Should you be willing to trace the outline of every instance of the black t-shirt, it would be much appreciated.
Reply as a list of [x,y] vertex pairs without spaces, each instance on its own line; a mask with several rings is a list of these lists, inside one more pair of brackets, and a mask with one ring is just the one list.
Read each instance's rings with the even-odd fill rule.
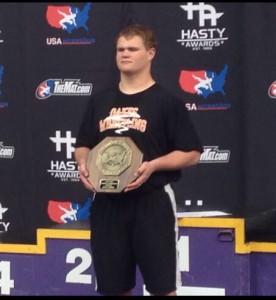
[[[139,93],[128,95],[123,93],[117,88],[99,93],[91,97],[83,117],[76,141],[75,147],[84,147],[93,148],[106,137],[111,136],[124,136],[131,137],[134,142],[143,153],[143,161],[149,161],[163,155],[175,150],[189,151],[196,150],[202,152],[202,146],[191,122],[188,112],[183,102],[158,84],[157,83],[149,88]],[[141,186],[138,190],[147,190],[164,185],[171,182],[176,181],[180,178],[181,174],[180,169],[175,171],[164,171],[154,172],[146,183]]]

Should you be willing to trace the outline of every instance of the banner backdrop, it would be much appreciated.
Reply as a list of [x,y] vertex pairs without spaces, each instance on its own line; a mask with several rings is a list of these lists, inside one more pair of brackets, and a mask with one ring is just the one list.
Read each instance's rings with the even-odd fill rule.
[[0,231],[0,242],[5,243],[35,243],[37,228],[61,228],[71,229],[88,228],[89,207],[93,197],[82,185],[79,179],[77,166],[73,156],[75,139],[85,106],[91,95],[117,83],[118,75],[115,63],[115,36],[124,26],[134,23],[142,23],[149,26],[156,32],[159,44],[156,58],[153,65],[153,74],[156,80],[183,100],[183,109],[188,109],[204,146],[204,151],[198,166],[183,170],[183,177],[175,186],[179,212],[198,211],[220,211],[241,217],[255,215],[275,208],[275,192],[276,164],[275,155],[276,65],[275,57],[276,41],[275,3],[226,3],[220,2],[127,3],[74,2],[46,3],[0,3]]

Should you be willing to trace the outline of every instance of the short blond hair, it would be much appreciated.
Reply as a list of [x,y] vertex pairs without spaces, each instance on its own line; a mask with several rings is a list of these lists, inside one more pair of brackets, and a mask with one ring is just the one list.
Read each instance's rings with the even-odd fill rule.
[[155,33],[148,27],[144,25],[138,24],[133,24],[126,27],[120,31],[116,38],[116,45],[120,37],[124,37],[127,39],[129,39],[135,36],[139,36],[142,39],[146,49],[157,48],[157,42]]

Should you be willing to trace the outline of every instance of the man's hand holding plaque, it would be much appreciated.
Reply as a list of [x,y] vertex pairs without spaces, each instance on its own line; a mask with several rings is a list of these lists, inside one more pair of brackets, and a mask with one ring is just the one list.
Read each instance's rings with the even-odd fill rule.
[[135,179],[135,172],[142,163],[143,154],[130,137],[107,137],[90,151],[88,156],[87,167],[89,171],[89,180],[94,185],[96,192],[117,193],[121,192],[127,185]]

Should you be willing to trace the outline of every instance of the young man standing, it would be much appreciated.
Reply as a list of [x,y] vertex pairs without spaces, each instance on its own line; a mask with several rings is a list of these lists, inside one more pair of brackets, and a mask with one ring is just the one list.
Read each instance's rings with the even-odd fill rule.
[[[97,279],[98,292],[107,295],[131,295],[131,290],[135,287],[136,265],[140,269],[147,291],[152,295],[175,295],[181,279],[178,267],[177,240],[178,236],[175,198],[170,183],[178,180],[181,175],[181,169],[198,164],[202,151],[202,147],[182,101],[174,96],[156,82],[151,73],[151,65],[156,53],[157,44],[154,32],[145,26],[137,24],[129,26],[121,31],[116,38],[116,61],[120,74],[120,82],[116,88],[104,91],[92,96],[84,115],[79,131],[75,147],[75,158],[79,166],[80,178],[85,187],[96,194],[91,206],[91,243],[93,260]],[[105,138],[119,136],[130,137],[143,153],[143,161],[135,172],[135,180],[127,185],[121,193],[97,192],[89,177],[87,162],[89,151]]]

